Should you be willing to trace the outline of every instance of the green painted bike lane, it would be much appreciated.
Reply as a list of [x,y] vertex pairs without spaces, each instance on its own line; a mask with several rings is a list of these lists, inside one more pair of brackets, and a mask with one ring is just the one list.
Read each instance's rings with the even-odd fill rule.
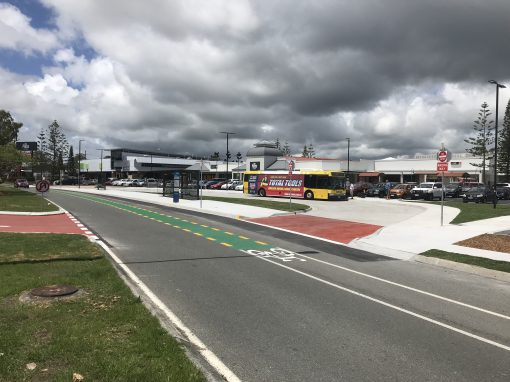
[[72,192],[57,190],[67,195],[86,200],[137,215],[144,218],[164,224],[172,228],[177,229],[212,242],[241,251],[254,250],[263,251],[271,249],[271,245],[267,243],[236,234],[222,229],[199,223],[190,219],[184,219],[168,214],[159,213],[146,208],[138,207],[128,203],[114,201],[100,197]]

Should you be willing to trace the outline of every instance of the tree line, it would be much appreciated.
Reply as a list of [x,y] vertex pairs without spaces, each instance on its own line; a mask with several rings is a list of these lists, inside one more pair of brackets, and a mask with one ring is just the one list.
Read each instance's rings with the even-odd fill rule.
[[29,165],[33,171],[41,174],[45,174],[52,180],[58,179],[61,171],[65,171],[69,175],[76,175],[78,168],[77,169],[78,157],[73,154],[73,147],[68,144],[67,139],[59,123],[55,119],[51,124],[46,127],[42,128],[37,138],[38,149],[31,153],[24,152],[17,150],[15,145],[18,140],[19,131],[24,124],[16,122],[9,112],[4,110],[0,110],[0,178],[6,178],[18,176],[23,164]]

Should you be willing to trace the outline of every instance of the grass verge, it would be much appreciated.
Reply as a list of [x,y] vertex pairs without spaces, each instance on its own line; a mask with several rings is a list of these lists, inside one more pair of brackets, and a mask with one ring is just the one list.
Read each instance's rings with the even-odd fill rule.
[[[70,381],[74,372],[83,375],[87,381],[204,381],[203,375],[188,359],[178,342],[169,335],[124,284],[106,258],[98,256],[103,249],[83,238],[75,240],[69,235],[58,235],[54,238],[39,234],[6,234],[0,233],[0,258],[9,259],[9,263],[0,264],[0,345],[0,381]],[[53,284],[73,284],[85,293],[73,299],[26,303],[20,303],[19,295],[30,289]],[[30,244],[23,258],[18,258],[20,243]],[[25,263],[28,253],[40,262]],[[33,371],[26,368],[28,363],[34,363],[38,366]],[[55,251],[60,249],[58,261],[54,261]],[[40,247],[31,246],[38,242]]]
[[[487,203],[483,204],[471,203],[464,203],[461,201],[445,201],[443,205],[450,207],[458,208],[461,212],[452,220],[451,224],[459,224],[472,221],[481,220],[497,217],[510,215],[510,204],[498,204],[496,208],[494,209],[492,204]],[[440,202],[431,202],[431,203],[440,205]]]
[[46,199],[37,194],[7,186],[8,185],[0,185],[0,211],[27,212],[46,212],[57,211],[58,207],[51,203]]
[[456,262],[461,263],[472,265],[485,268],[505,272],[510,272],[510,263],[508,262],[495,260],[479,257],[471,256],[450,252],[434,249],[421,253],[420,255],[428,257],[432,257]]
[[302,211],[306,210],[310,207],[307,205],[292,202],[290,210],[289,207],[289,202],[284,202],[265,200],[242,198],[216,197],[211,196],[203,196],[203,200],[210,200],[238,204],[267,208],[278,210],[295,212],[296,211]]

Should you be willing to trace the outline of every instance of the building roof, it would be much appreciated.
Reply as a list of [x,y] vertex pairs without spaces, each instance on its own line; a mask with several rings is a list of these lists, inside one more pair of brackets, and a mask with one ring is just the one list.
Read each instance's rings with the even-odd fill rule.
[[259,142],[255,144],[253,148],[249,149],[245,157],[250,157],[273,156],[282,156],[283,152],[277,148],[274,142],[264,140]]

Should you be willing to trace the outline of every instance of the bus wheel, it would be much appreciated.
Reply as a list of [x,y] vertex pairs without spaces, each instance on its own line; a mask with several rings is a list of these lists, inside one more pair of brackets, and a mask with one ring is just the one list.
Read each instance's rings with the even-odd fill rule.
[[304,197],[306,199],[313,199],[314,197],[314,195],[312,191],[309,190],[305,192]]
[[262,197],[263,197],[267,196],[266,195],[265,189],[261,188],[260,190],[259,188],[258,195]]

